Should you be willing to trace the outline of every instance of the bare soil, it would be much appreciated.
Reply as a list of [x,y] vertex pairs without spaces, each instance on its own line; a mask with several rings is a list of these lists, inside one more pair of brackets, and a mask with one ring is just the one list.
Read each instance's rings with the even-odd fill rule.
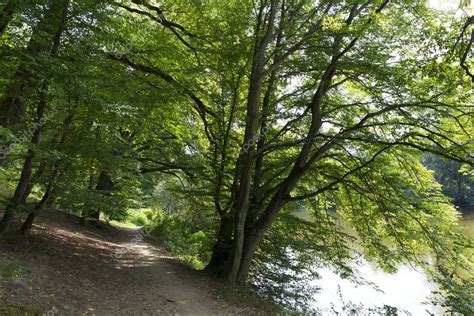
[[195,315],[222,315],[255,313],[254,309],[233,306],[217,294],[216,282],[202,273],[198,273],[171,256],[162,249],[140,238],[138,229],[120,229],[103,224],[99,228],[92,225],[84,227],[78,224],[78,218],[72,215],[56,211],[46,211],[39,216],[30,236],[26,238],[16,233],[9,234],[0,239],[0,314],[8,314],[7,307],[17,306],[43,315]]

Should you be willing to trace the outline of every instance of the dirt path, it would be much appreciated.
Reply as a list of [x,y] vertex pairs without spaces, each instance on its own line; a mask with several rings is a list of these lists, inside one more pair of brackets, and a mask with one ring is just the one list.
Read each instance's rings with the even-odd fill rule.
[[76,224],[77,219],[68,214],[56,213],[44,215],[35,226],[32,234],[28,239],[18,236],[10,236],[0,241],[0,270],[4,270],[3,277],[0,276],[0,306],[26,306],[39,310],[48,315],[81,315],[85,313],[91,315],[166,315],[171,314],[190,315],[243,314],[243,310],[232,307],[218,298],[211,282],[204,276],[194,273],[162,250],[142,240],[138,230],[122,230],[109,227],[98,228],[92,227],[84,228]]

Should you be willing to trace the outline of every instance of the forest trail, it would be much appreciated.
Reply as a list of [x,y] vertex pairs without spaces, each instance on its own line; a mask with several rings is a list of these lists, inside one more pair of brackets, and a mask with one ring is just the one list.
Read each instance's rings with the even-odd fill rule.
[[[54,217],[51,213],[41,216],[28,240],[20,236],[8,236],[0,241],[0,271],[4,270],[4,277],[0,277],[0,306],[26,306],[50,315],[170,315],[208,315],[238,313],[242,312],[219,299],[207,277],[195,273],[158,247],[146,242],[137,229],[120,229],[104,225],[100,229],[94,226],[82,227],[77,224],[77,218],[68,214],[54,212]],[[9,270],[13,277],[5,278],[5,272]]]

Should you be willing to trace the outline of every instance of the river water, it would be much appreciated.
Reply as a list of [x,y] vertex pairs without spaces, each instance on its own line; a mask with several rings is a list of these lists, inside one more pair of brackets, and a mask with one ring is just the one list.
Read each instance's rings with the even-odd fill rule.
[[[362,276],[368,281],[375,283],[383,292],[378,291],[371,286],[367,285],[362,285],[358,286],[348,280],[342,279],[328,268],[317,270],[322,278],[314,281],[314,285],[322,289],[314,296],[314,306],[321,311],[323,315],[334,315],[336,311],[341,313],[344,302],[358,305],[362,305],[366,308],[375,307],[380,307],[387,305],[398,308],[400,315],[411,314],[415,316],[428,315],[443,315],[443,310],[441,307],[422,303],[428,301],[431,292],[437,289],[436,285],[429,281],[425,273],[421,270],[416,270],[412,267],[408,265],[399,267],[398,271],[393,274],[386,273],[369,262],[364,262],[358,269]],[[466,235],[470,236],[474,238],[474,212],[470,212],[464,215],[461,224]]]

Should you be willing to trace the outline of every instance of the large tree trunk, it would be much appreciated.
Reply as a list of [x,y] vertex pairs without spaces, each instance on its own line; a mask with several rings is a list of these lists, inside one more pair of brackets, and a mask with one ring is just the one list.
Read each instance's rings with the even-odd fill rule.
[[224,215],[221,219],[219,230],[217,236],[217,240],[213,248],[211,260],[206,268],[206,270],[215,274],[220,275],[223,273],[225,265],[228,259],[231,252],[232,244],[232,236],[234,224],[232,216],[226,216]]
[[[241,284],[245,282],[256,248],[263,238],[281,209],[288,199],[292,190],[296,185],[299,179],[303,176],[310,166],[317,159],[318,155],[310,156],[313,145],[311,141],[315,136],[321,127],[321,112],[320,108],[322,99],[330,84],[333,73],[332,70],[328,76],[322,79],[319,87],[312,100],[312,118],[310,127],[306,138],[307,140],[303,146],[289,174],[279,187],[260,217],[252,228],[248,227],[250,232],[245,238],[244,244],[241,253],[240,260],[237,265],[238,270],[232,283]],[[319,155],[323,153],[325,149],[321,148]]]
[[[98,182],[96,187],[96,191],[97,191],[105,196],[109,195],[111,191],[112,191],[114,187],[114,183],[111,178],[109,174],[105,171],[102,171],[99,176]],[[93,221],[94,223],[98,223],[100,219],[100,210],[95,209],[97,210],[90,210],[89,215],[89,219]]]
[[[114,183],[111,178],[109,174],[105,171],[101,171],[95,189],[99,194],[108,195],[112,191],[114,187]],[[81,224],[85,225],[86,222],[90,222],[96,224],[100,221],[100,210],[94,208],[90,208],[87,204],[81,216]],[[93,182],[91,178],[90,188]]]
[[[90,204],[87,200],[84,204],[84,208],[82,209],[80,218],[79,219],[79,224],[83,226],[86,226],[90,208]],[[91,168],[89,176],[89,183],[87,187],[88,191],[88,192],[92,192],[92,191],[94,188],[95,179],[94,170],[95,169]]]
[[[252,190],[251,203],[253,206],[262,203],[262,187],[261,189],[264,173],[264,151],[266,135],[268,132],[270,120],[270,116],[274,109],[271,106],[272,97],[275,91],[274,90],[276,82],[277,68],[274,68],[271,72],[267,85],[262,105],[262,111],[260,123],[260,128],[257,145],[255,162],[254,181]],[[285,1],[282,1],[281,7],[282,15],[280,18],[279,29],[275,43],[275,49],[277,52],[281,45],[284,18],[283,16],[285,9]],[[249,213],[245,224],[246,230],[254,225],[261,211],[258,207],[253,207],[251,212]],[[275,62],[279,59],[279,54],[275,54],[273,61]]]
[[[88,220],[88,214],[91,208],[90,206],[90,202],[86,201],[84,204],[84,208],[82,209],[79,221],[80,225],[85,226]],[[89,193],[90,191],[91,193],[94,188],[95,180],[95,175],[93,167],[90,170],[88,188]]]
[[289,195],[290,188],[288,187],[281,188],[280,195],[275,195],[273,199],[265,210],[263,217],[253,226],[251,231],[247,234],[244,245],[242,258],[240,263],[239,270],[236,281],[239,284],[244,284],[247,278],[248,273],[258,245],[262,240],[272,223],[274,219],[285,203],[284,197]]

